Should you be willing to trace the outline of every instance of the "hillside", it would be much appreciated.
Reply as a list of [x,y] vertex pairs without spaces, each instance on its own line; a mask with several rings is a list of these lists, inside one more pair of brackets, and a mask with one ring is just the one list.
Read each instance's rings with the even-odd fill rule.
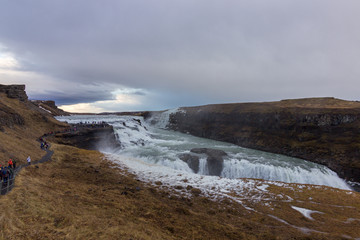
[[[17,95],[11,95],[11,97],[5,92],[1,91],[2,84],[0,87],[0,154],[1,164],[7,163],[10,157],[17,160],[18,164],[25,163],[26,159],[29,155],[34,159],[39,159],[43,153],[39,146],[40,146],[36,139],[45,133],[62,129],[66,126],[65,124],[57,121],[49,114],[45,112],[28,101],[24,88],[20,88],[20,91],[17,91]],[[13,88],[18,88],[18,84]]]
[[[36,166],[30,166],[22,170],[16,179],[16,187],[8,194],[0,197],[0,239],[190,239],[354,239],[360,237],[360,193],[310,185],[289,184],[251,179],[243,179],[243,185],[240,191],[222,192],[222,198],[215,198],[193,186],[184,179],[179,183],[170,185],[162,181],[150,182],[144,179],[140,180],[123,166],[114,164],[102,154],[98,152],[52,143],[53,160]],[[65,125],[54,120],[51,116],[36,108],[26,100],[8,98],[5,93],[0,93],[1,122],[2,130],[0,134],[2,160],[12,156],[22,162],[30,153],[34,160],[44,155],[35,139],[45,132],[62,129]]]
[[333,98],[312,98],[306,99],[285,100],[276,102],[208,105],[196,107],[182,107],[178,112],[171,114],[168,127],[174,130],[202,137],[233,143],[241,146],[300,158],[322,164],[337,172],[339,176],[351,181],[360,182],[360,102],[345,101]]

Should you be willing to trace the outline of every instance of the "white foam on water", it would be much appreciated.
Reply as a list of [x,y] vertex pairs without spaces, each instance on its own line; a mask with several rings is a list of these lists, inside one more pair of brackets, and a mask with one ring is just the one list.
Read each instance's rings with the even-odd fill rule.
[[230,160],[224,162],[224,168],[221,175],[222,177],[233,178],[253,178],[276,181],[280,181],[290,183],[312,184],[321,185],[325,185],[334,187],[342,189],[351,190],[348,186],[345,181],[339,178],[336,173],[325,167],[321,168],[314,167],[312,168],[303,168],[299,166],[292,167],[276,166],[265,163],[253,163],[247,160],[230,159]]
[[161,113],[154,113],[148,121],[149,122],[154,122],[154,126],[158,128],[165,129],[166,129],[169,123],[169,121],[170,115],[175,113],[180,112],[184,113],[185,112],[184,110],[179,108],[174,108],[176,109],[170,109],[165,111]]

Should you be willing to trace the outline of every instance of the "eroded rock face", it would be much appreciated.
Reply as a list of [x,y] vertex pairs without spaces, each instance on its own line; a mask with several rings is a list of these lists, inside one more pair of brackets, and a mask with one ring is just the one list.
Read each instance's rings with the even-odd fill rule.
[[[220,150],[205,148],[195,148],[190,150],[191,154],[182,154],[178,157],[185,162],[187,162],[189,166],[195,173],[199,173],[199,161],[200,157],[198,155],[203,154],[207,155],[207,166],[209,175],[220,176],[223,169],[223,156],[227,156],[227,155],[224,151]],[[193,155],[195,154],[199,154],[197,155]]]
[[178,156],[180,157],[179,158],[188,164],[188,166],[195,172],[193,173],[198,173],[199,171],[199,158],[200,157],[189,154],[182,154]]
[[7,95],[7,97],[12,98],[19,99],[20,101],[24,101],[28,100],[28,97],[25,91],[25,85],[1,85],[0,83],[0,92],[6,93]]
[[20,114],[16,112],[12,109],[5,105],[0,103],[0,131],[4,131],[4,126],[12,128],[15,125],[23,125],[25,124],[25,120],[24,119]]
[[[0,131],[4,131],[4,126],[12,128],[15,125],[24,125],[25,121],[23,117],[18,113],[9,107],[3,104],[0,104]],[[28,97],[25,91],[25,85],[4,85],[0,84],[0,93],[5,93],[7,98],[13,98],[18,99],[21,101],[27,101]]]
[[92,150],[100,150],[108,148],[111,149],[119,148],[120,144],[117,140],[114,133],[112,126],[109,126],[101,128],[84,128],[80,129],[76,132],[72,132],[62,133],[56,134],[54,138],[53,138],[57,143],[62,144],[74,146],[85,149]]
[[168,127],[173,130],[191,134],[196,136],[233,143],[241,146],[300,158],[325,165],[337,173],[341,177],[353,181],[360,182],[360,102],[351,102],[330,98],[321,99],[306,99],[265,103],[227,104],[202,106],[198,107],[180,108],[184,111],[171,114]]

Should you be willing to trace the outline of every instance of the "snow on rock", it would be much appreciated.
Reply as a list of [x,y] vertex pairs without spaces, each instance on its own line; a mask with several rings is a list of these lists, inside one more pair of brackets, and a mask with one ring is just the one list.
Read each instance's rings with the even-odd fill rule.
[[46,109],[41,106],[39,106],[39,108],[51,114],[52,114],[52,112]]
[[312,213],[318,213],[323,214],[322,212],[311,210],[303,208],[292,206],[291,206],[293,209],[299,212],[305,217],[311,220],[314,220],[311,216]]

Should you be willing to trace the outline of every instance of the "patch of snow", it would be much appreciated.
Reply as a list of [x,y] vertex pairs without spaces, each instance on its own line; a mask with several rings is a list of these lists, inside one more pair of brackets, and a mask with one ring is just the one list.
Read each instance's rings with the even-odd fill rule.
[[306,234],[309,234],[313,232],[316,233],[327,234],[324,232],[322,232],[315,230],[304,227],[299,227],[291,224],[286,221],[275,216],[270,214],[267,215],[270,217],[271,217],[276,220],[282,223],[290,226],[297,229],[302,232]]
[[360,223],[360,219],[352,218],[348,218],[346,222],[343,222],[347,224],[354,222],[355,221],[359,221]]
[[311,220],[314,220],[311,216],[312,213],[318,213],[323,214],[322,212],[311,210],[303,208],[292,206],[291,206],[293,209],[299,212],[305,217]]
[[39,106],[39,108],[51,114],[52,114],[52,112],[46,109],[41,106]]
[[268,191],[266,189],[270,186],[265,184],[264,185],[258,186],[257,185],[257,189],[259,189],[263,191]]
[[346,235],[343,235],[341,236],[347,239],[354,239],[350,236]]

